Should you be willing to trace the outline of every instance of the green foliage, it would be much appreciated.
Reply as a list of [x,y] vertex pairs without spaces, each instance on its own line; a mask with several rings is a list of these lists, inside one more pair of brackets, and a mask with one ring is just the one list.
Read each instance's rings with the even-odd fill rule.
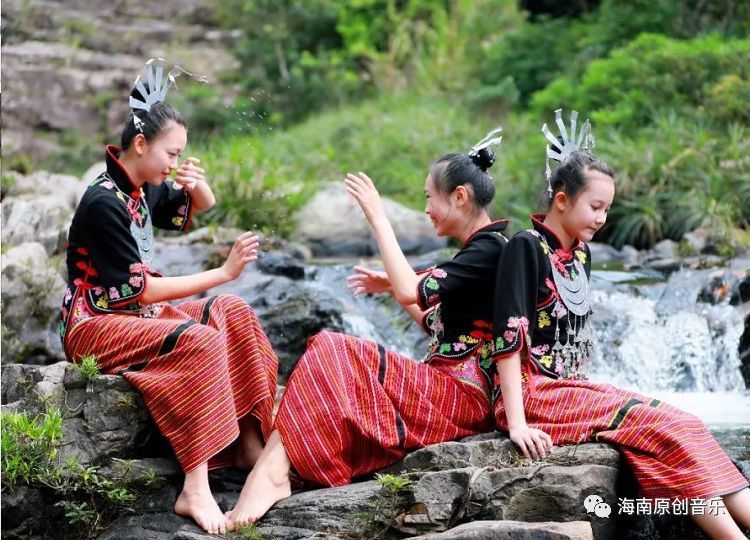
[[375,473],[375,480],[381,487],[381,493],[374,497],[366,510],[352,514],[353,520],[357,525],[357,531],[352,535],[356,538],[376,539],[385,535],[396,523],[397,518],[404,510],[407,496],[411,491],[410,487],[411,481],[403,475]]
[[706,110],[707,115],[719,124],[728,124],[734,122],[741,122],[750,125],[750,79],[741,77],[736,74],[726,74],[714,85],[709,89]]
[[263,540],[263,536],[255,524],[250,524],[242,527],[238,529],[235,533],[240,538],[244,540]]
[[492,88],[505,78],[512,77],[519,94],[520,103],[526,104],[535,92],[543,89],[557,77],[565,77],[565,85],[561,81],[553,92],[575,88],[585,69],[592,60],[607,57],[612,50],[625,45],[643,33],[658,33],[668,37],[684,39],[691,38],[710,32],[723,37],[746,37],[750,31],[750,4],[735,0],[720,0],[716,2],[689,0],[678,2],[671,0],[603,0],[597,10],[576,13],[577,18],[541,16],[526,24],[517,25],[508,31],[486,51],[484,60],[479,63],[478,75],[484,88]]
[[51,410],[42,418],[37,417],[31,418],[22,413],[2,411],[1,437],[2,457],[2,482],[4,486],[11,487],[21,484],[30,484],[47,483],[50,479],[50,468],[57,455],[57,448],[62,440],[62,417],[59,410]]
[[58,450],[63,443],[62,416],[58,409],[50,409],[41,417],[30,417],[24,413],[9,412],[3,411],[1,415],[3,488],[11,490],[23,485],[41,488],[49,493],[45,498],[54,502],[52,506],[59,509],[69,526],[63,531],[57,531],[53,534],[71,534],[78,538],[93,538],[112,521],[124,513],[134,511],[133,505],[137,499],[135,488],[150,488],[159,484],[159,478],[153,470],[144,471],[139,477],[133,477],[130,470],[122,470],[113,475],[103,473],[98,467],[80,465],[75,458],[60,459]]
[[466,149],[494,125],[487,119],[481,127],[466,111],[440,98],[423,98],[413,95],[395,95],[321,114],[291,129],[264,137],[233,137],[196,150],[212,179],[212,186],[217,198],[217,206],[203,218],[208,221],[287,235],[293,228],[292,216],[324,182],[341,181],[347,171],[366,171],[382,194],[421,210],[424,204],[423,190],[430,163],[448,151]]
[[402,493],[407,490],[412,481],[402,475],[384,474],[376,473],[375,477],[375,481],[382,486],[389,495],[393,495]]
[[634,136],[627,136],[621,131],[612,131],[609,138],[602,141],[600,154],[608,159],[620,172],[617,177],[618,193],[606,228],[602,231],[603,237],[617,247],[628,244],[640,247],[647,247],[664,238],[679,240],[683,234],[699,226],[704,226],[713,234],[713,240],[723,244],[739,246],[733,232],[734,228],[747,228],[750,223],[750,208],[740,202],[750,197],[750,160],[745,159],[750,148],[750,132],[746,126],[731,124],[725,132],[717,132],[704,123],[674,113],[655,117],[653,126],[643,128]]
[[24,174],[30,174],[32,171],[32,162],[30,156],[25,153],[15,153],[5,158],[5,166],[8,170],[12,170]]
[[503,40],[495,44],[486,54],[487,59],[479,73],[484,89],[497,87],[501,82],[510,78],[513,82],[520,102],[525,104],[534,92],[546,86],[559,74],[565,71],[566,66],[578,47],[578,38],[585,24],[579,21],[564,18],[556,19],[542,18],[538,23],[521,25],[507,33]]
[[238,78],[253,100],[254,112],[264,117],[272,126],[285,125],[302,120],[322,107],[332,107],[374,96],[376,92],[410,89],[426,93],[461,91],[471,83],[477,62],[481,60],[480,50],[493,42],[504,28],[522,22],[514,0],[447,1],[407,0],[358,0],[347,2],[328,0],[265,0],[254,2],[239,0],[216,1],[220,23],[231,28],[242,28],[245,35],[237,44],[236,52],[241,64]]
[[85,355],[76,363],[73,364],[74,368],[85,378],[88,384],[91,384],[97,376],[101,374],[98,363],[94,355]]
[[532,110],[540,115],[559,107],[572,108],[587,112],[598,127],[609,126],[632,129],[651,123],[657,111],[672,109],[684,110],[696,116],[704,116],[707,102],[716,84],[731,74],[745,79],[750,73],[750,40],[724,40],[715,35],[684,41],[677,40],[654,34],[643,34],[623,48],[613,51],[610,57],[591,62],[580,80],[561,76],[532,98]]

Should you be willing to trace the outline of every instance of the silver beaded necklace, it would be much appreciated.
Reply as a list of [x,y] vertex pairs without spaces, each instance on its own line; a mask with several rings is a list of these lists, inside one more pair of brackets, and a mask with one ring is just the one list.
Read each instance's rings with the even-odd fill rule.
[[[591,310],[591,304],[589,292],[589,281],[581,261],[574,258],[573,269],[567,277],[563,274],[554,262],[556,256],[543,235],[535,231],[531,232],[538,237],[546,252],[550,263],[554,283],[559,301],[556,304],[551,313],[556,320],[555,333],[555,342],[551,351],[554,364],[554,370],[560,377],[565,378],[585,379],[588,368],[588,361],[593,348],[593,336],[587,322],[587,317]],[[564,316],[568,317],[565,344],[560,341],[560,321]]]
[[[141,196],[141,200],[145,207],[145,217],[140,226],[131,215],[130,231],[131,235],[135,239],[142,262],[149,265],[153,262],[154,252],[153,254],[154,239],[152,221],[146,203],[145,197]],[[119,193],[123,194],[126,199],[131,202],[141,204],[141,202],[134,199],[124,192],[111,177],[108,173],[105,173],[106,178],[111,182]]]

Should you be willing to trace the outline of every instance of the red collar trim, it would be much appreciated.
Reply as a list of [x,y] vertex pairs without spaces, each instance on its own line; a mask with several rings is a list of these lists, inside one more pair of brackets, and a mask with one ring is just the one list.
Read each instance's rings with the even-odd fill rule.
[[575,238],[571,247],[568,251],[562,248],[563,244],[557,234],[550,228],[543,223],[546,216],[544,213],[531,214],[531,218],[534,228],[545,234],[548,238],[551,237],[555,243],[554,249],[559,249],[567,253],[571,253],[580,246],[581,242],[579,238]]
[[131,198],[138,199],[141,197],[141,189],[137,187],[120,161],[119,156],[122,151],[119,147],[112,145],[105,146],[107,161],[107,169],[110,175],[120,188],[129,193]]

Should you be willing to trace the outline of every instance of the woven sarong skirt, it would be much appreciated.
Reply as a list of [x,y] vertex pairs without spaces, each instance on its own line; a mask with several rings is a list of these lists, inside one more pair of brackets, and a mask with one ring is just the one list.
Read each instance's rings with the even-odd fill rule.
[[[558,379],[536,376],[534,398],[524,384],[524,407],[527,423],[548,433],[556,445],[599,441],[613,444],[618,448],[631,468],[644,498],[693,499],[705,499],[735,492],[747,486],[748,482],[723,451],[700,419],[666,403],[609,385],[576,380]],[[508,431],[501,397],[495,407],[499,430]]]
[[304,480],[318,485],[337,486],[348,484],[354,479],[395,463],[410,451],[428,445],[493,430],[487,390],[454,377],[448,370],[417,362],[397,353],[386,350],[375,342],[331,332],[321,332],[312,338],[289,379],[280,404],[275,424],[293,466]]
[[213,468],[231,465],[234,460],[234,444],[239,434],[238,420],[249,414],[256,418],[266,438],[270,433],[278,367],[277,358],[251,307],[237,296],[223,295],[177,305],[162,304],[158,317],[150,318],[116,314],[96,315],[76,324],[66,338],[66,354],[74,362],[86,355],[94,355],[103,373],[122,374],[141,394],[159,430],[169,441],[183,470],[187,473],[206,461]]

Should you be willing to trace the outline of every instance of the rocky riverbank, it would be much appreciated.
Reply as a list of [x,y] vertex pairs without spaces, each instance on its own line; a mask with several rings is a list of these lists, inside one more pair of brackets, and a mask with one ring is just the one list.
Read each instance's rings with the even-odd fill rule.
[[[403,476],[411,483],[395,492],[372,478],[345,487],[300,491],[273,508],[256,529],[263,538],[499,538],[627,538],[695,532],[687,519],[604,517],[586,511],[584,499],[597,494],[614,510],[623,494],[634,493],[617,451],[605,445],[587,444],[574,448],[559,448],[546,461],[531,464],[521,459],[507,438],[495,433],[420,449],[386,472]],[[120,376],[102,375],[88,379],[64,359],[57,336],[56,319],[65,279],[64,250],[65,233],[80,193],[100,169],[97,165],[82,179],[42,172],[10,176],[4,192],[2,282],[3,323],[2,410],[37,414],[52,407],[63,411],[60,461],[74,456],[79,464],[111,474],[123,460],[134,470],[148,470],[166,481],[131,504],[134,512],[120,517],[99,537],[109,539],[210,539],[193,524],[171,513],[181,478],[171,452],[154,427],[138,394]],[[386,335],[389,344],[414,343],[416,336],[400,329],[406,325],[393,305],[374,298],[357,299],[323,286],[330,281],[341,281],[349,265],[323,264],[316,256],[356,257],[373,249],[359,214],[351,212],[347,249],[335,237],[327,248],[321,235],[303,231],[304,222],[321,223],[329,207],[312,200],[294,240],[305,239],[304,243],[265,238],[262,256],[239,281],[211,292],[236,292],[254,306],[280,358],[282,379],[291,371],[308,338],[321,329],[357,332],[379,339]],[[695,293],[702,301],[746,307],[750,285],[745,258],[724,263],[709,253],[711,247],[696,245],[695,254],[686,258],[679,255],[676,244],[662,243],[650,252],[617,251],[603,245],[593,245],[594,259],[652,278],[675,266],[682,269],[722,263],[723,267],[694,274]],[[37,486],[3,490],[3,538],[38,538],[60,536],[62,515],[54,508],[55,494],[50,488]],[[206,227],[180,237],[163,236],[158,239],[159,264],[171,274],[192,272],[221,263],[237,231]],[[415,250],[424,245],[431,250],[439,245],[422,243],[424,215],[389,203],[400,239]],[[243,478],[241,471],[229,470],[212,475],[214,490],[223,508],[230,508],[238,495]],[[449,255],[449,250],[424,253],[417,261],[427,265]],[[605,309],[602,322],[613,329],[620,323]],[[741,338],[746,370],[748,374],[747,337]],[[678,279],[672,288],[684,287]]]

